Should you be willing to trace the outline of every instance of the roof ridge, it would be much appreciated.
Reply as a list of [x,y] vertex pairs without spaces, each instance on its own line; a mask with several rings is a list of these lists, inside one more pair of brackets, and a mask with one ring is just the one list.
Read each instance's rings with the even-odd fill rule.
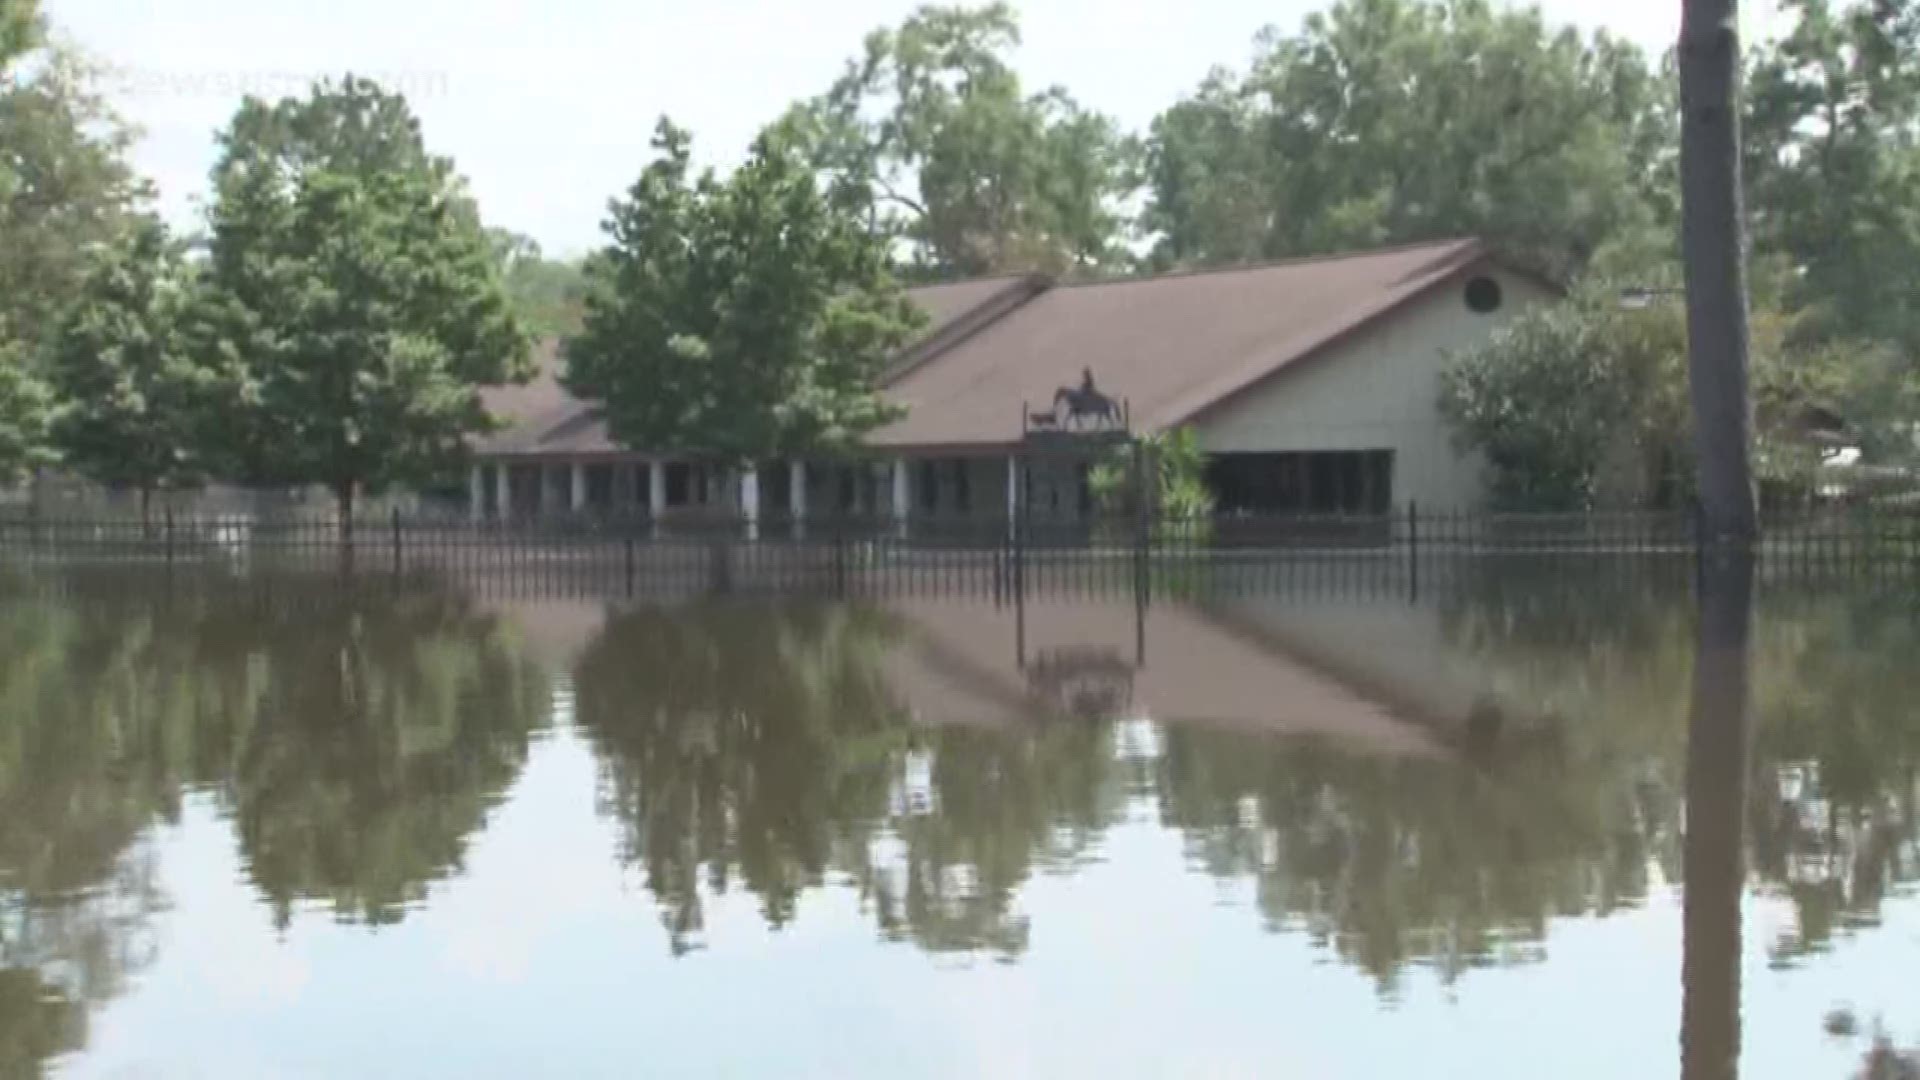
[[1078,278],[1049,274],[1040,270],[1017,271],[903,285],[905,292],[998,282],[1009,282],[1041,276],[1049,278],[1054,288],[1063,289],[1150,282],[1167,279],[1263,270],[1400,254],[1431,248],[1459,247],[1486,250],[1486,246],[1480,238],[1472,236],[1457,236],[1448,238],[1408,242],[1380,247],[1269,259],[1226,265],[1189,267],[1126,276]]
[[1283,258],[1231,265],[1192,267],[1136,276],[1099,279],[1061,279],[1056,284],[1056,288],[1063,289],[1149,283],[1173,279],[1260,271],[1397,255],[1428,249],[1458,248],[1461,254],[1486,254],[1489,250],[1481,239],[1473,237],[1456,237],[1450,239],[1413,242],[1386,247]]

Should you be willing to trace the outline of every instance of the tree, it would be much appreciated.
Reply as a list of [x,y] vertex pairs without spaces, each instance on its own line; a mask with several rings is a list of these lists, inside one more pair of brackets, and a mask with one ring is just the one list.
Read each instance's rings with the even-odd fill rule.
[[0,0],[0,72],[4,72],[15,59],[37,45],[43,32],[39,11],[39,0]]
[[491,229],[488,233],[509,302],[520,321],[536,339],[561,338],[578,334],[582,327],[586,279],[581,262],[547,259],[539,244],[531,238],[502,229]]
[[193,301],[195,281],[162,223],[150,219],[102,256],[88,278],[82,298],[71,311],[50,353],[50,382],[65,406],[53,426],[53,439],[67,464],[98,483],[137,490],[145,524],[153,491],[198,485],[208,469],[207,450],[225,383],[221,372],[202,362],[189,341],[186,324]]
[[223,350],[241,365],[244,377],[235,452],[249,480],[324,484],[334,495],[348,536],[358,490],[432,481],[463,457],[465,438],[490,427],[477,388],[527,377],[527,340],[506,301],[488,240],[450,162],[426,153],[417,120],[402,97],[352,76],[317,84],[306,99],[246,100],[221,138],[222,154],[213,174],[211,309]]
[[1260,56],[1244,77],[1218,70],[1192,95],[1155,119],[1148,142],[1146,169],[1150,191],[1142,224],[1157,237],[1154,260],[1166,266],[1297,256],[1464,235],[1480,236],[1542,272],[1567,280],[1610,244],[1629,242],[1656,228],[1671,157],[1671,106],[1661,77],[1636,48],[1607,36],[1548,27],[1537,9],[1510,10],[1478,0],[1343,0],[1290,36],[1268,29],[1259,40]]
[[806,135],[811,160],[822,169],[872,185],[874,218],[909,244],[912,271],[921,277],[948,278],[1017,271],[1100,272],[1129,264],[1121,204],[1133,187],[1135,147],[1109,118],[1086,110],[1058,87],[1027,95],[1007,56],[1020,42],[1018,18],[1008,5],[996,2],[980,8],[923,6],[897,29],[879,29],[867,36],[864,51],[825,95],[796,107],[789,120]]
[[1836,5],[1826,0],[1790,0],[1782,5],[1792,16],[1792,31],[1750,59],[1743,113],[1743,163],[1751,196],[1756,247],[1785,256],[1796,272],[1794,300],[1814,314],[1803,327],[1811,337],[1837,332],[1898,342],[1910,356],[1920,355],[1920,314],[1909,301],[1911,268],[1920,258],[1920,150],[1920,5],[1908,0]]
[[1683,242],[1687,296],[1689,373],[1702,519],[1709,536],[1745,544],[1758,530],[1751,466],[1751,395],[1749,385],[1749,338],[1745,262],[1745,227],[1741,181],[1737,3],[1733,0],[1686,0],[1681,34]]
[[[85,58],[63,46],[37,54],[33,68],[7,74],[7,56],[0,56],[0,120],[0,256],[0,319],[26,361],[34,364],[81,289],[91,251],[118,238],[150,193],[148,185],[134,175],[124,158],[134,132],[109,108],[96,87],[98,72]],[[37,40],[31,10],[23,18],[15,0],[0,19],[6,49],[31,48]]]
[[27,365],[24,344],[6,339],[6,321],[0,318],[0,483],[16,480],[26,469],[49,461],[47,441],[51,399],[44,385]]
[[606,227],[612,244],[589,263],[591,282],[583,332],[568,343],[566,383],[578,395],[599,402],[613,438],[629,446],[672,447],[742,463],[783,454],[828,453],[854,448],[860,436],[895,415],[875,391],[882,368],[913,336],[921,319],[888,272],[888,241],[865,227],[863,185],[840,181],[824,191],[778,127],[760,136],[743,166],[723,182],[710,173],[691,179],[689,135],[663,118],[653,143],[659,155],[613,210]]

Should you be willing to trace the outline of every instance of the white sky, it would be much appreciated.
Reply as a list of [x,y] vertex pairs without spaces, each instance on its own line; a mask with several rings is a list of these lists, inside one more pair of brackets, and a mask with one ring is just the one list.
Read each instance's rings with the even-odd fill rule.
[[[629,185],[646,160],[653,121],[664,111],[695,132],[697,154],[717,163],[733,159],[761,126],[793,100],[824,90],[870,28],[899,23],[919,0],[838,0],[828,3],[737,0],[45,0],[55,26],[116,69],[111,97],[145,132],[135,163],[158,183],[167,216],[182,225],[193,223],[214,153],[213,137],[247,91],[276,97],[300,91],[311,78],[352,70],[405,90],[422,118],[431,148],[452,155],[473,184],[488,222],[535,236],[551,253],[578,253],[596,245],[606,200]],[[1293,29],[1318,0],[1024,0],[1020,69],[1033,88],[1056,83],[1136,131],[1218,64],[1242,67],[1263,24]],[[1543,0],[1550,17],[1615,31],[1661,52],[1677,34],[1681,0]],[[1748,15],[1748,35],[1772,30],[1774,16]]]

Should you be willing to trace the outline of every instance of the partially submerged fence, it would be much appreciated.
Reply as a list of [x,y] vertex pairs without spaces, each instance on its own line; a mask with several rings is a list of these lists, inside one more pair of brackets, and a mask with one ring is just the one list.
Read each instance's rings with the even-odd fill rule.
[[[719,591],[779,591],[838,595],[1241,590],[1273,587],[1411,591],[1492,559],[1682,561],[1697,554],[1701,534],[1693,516],[1684,513],[1548,514],[1433,513],[1411,508],[1388,516],[1218,515],[1206,518],[838,518],[810,521],[583,516],[482,522],[424,514],[342,522],[331,518],[154,515],[153,519],[0,514],[0,566],[92,565],[261,571],[339,567],[365,574],[423,575],[472,582],[501,593],[656,596]],[[1768,521],[1758,548],[1762,574],[1899,576],[1920,579],[1920,515],[1852,509],[1777,516]]]

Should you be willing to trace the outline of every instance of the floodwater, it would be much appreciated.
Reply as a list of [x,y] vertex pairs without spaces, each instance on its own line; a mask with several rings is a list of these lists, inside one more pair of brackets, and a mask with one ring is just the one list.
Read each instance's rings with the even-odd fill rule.
[[1020,609],[937,598],[843,605],[739,599],[650,608],[299,580],[214,585],[84,577],[0,585],[0,1077],[496,1076],[1066,1077],[1677,1076],[1758,1077],[1851,1077],[1881,1029],[1899,1046],[1920,1045],[1920,680],[1920,619],[1910,588],[1761,586],[1751,609],[1702,620],[1687,577],[1558,567],[1473,572],[1411,598],[1297,591],[1153,604],[1034,598]]

